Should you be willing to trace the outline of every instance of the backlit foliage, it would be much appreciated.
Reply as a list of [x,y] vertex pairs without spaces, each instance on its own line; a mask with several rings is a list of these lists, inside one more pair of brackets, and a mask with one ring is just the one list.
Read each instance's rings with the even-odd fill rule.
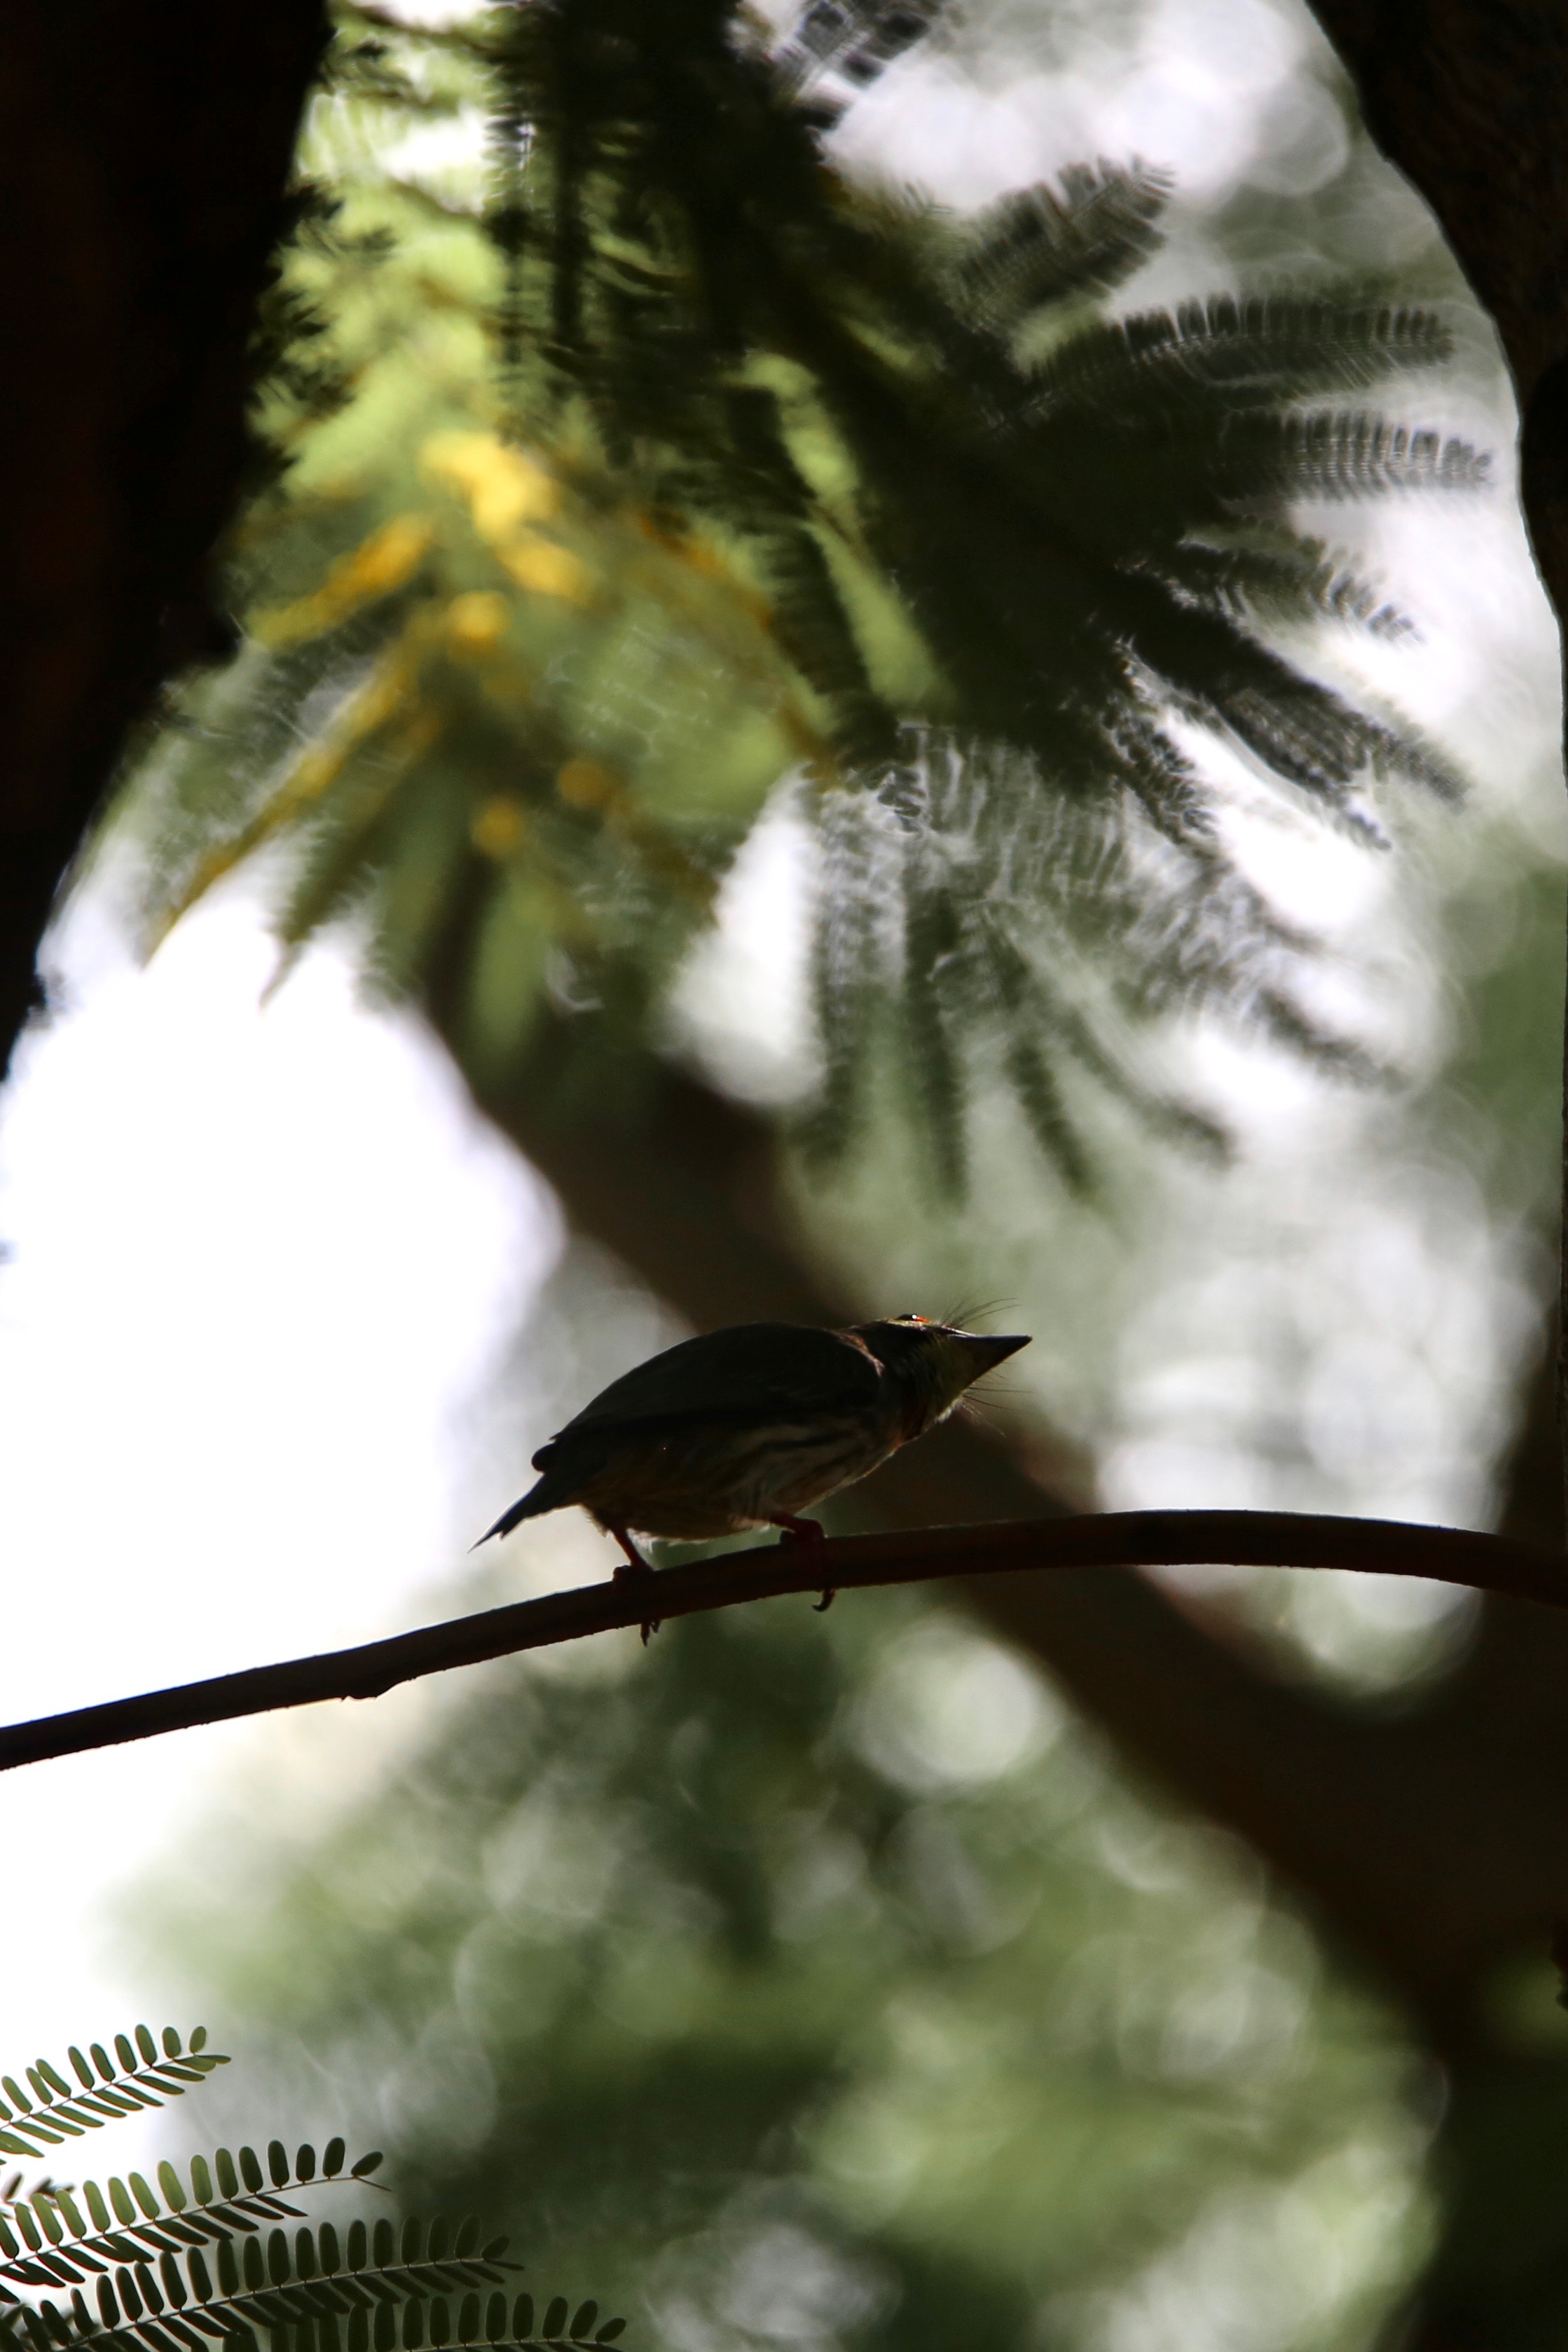
[[144,2024],[130,2034],[116,2034],[112,2058],[104,2044],[94,2042],[88,2056],[73,2045],[68,2056],[75,2084],[53,2063],[42,2058],[24,2070],[31,2098],[13,2075],[0,2076],[5,2100],[0,2101],[0,2152],[34,2160],[45,2147],[58,2147],[127,2115],[155,2108],[198,2084],[227,2058],[205,2051],[205,2032],[198,2029],[186,2047],[175,2029],[164,2028],[161,2046]]
[[[1452,794],[1457,779],[1406,724],[1325,682],[1310,631],[1400,631],[1401,617],[1331,544],[1291,521],[1300,504],[1476,483],[1485,462],[1463,444],[1391,424],[1364,404],[1390,375],[1442,362],[1449,341],[1437,318],[1349,294],[1276,295],[1110,317],[1104,306],[1158,244],[1166,184],[1141,167],[1080,169],[967,219],[850,184],[825,155],[831,79],[861,84],[927,26],[928,11],[811,11],[772,58],[729,0],[516,2],[462,29],[412,31],[346,8],[310,151],[344,201],[333,218],[313,205],[288,280],[304,362],[274,377],[263,422],[295,463],[241,536],[234,580],[247,639],[230,669],[196,686],[142,779],[160,924],[258,850],[282,849],[280,933],[289,950],[353,911],[384,987],[426,999],[481,1087],[516,1079],[548,1022],[583,1045],[658,1036],[660,999],[746,830],[789,776],[822,846],[817,1003],[826,1075],[814,1139],[840,1150],[863,1113],[868,1042],[895,1042],[942,1181],[962,1184],[969,1096],[1000,1082],[1070,1180],[1089,1174],[1065,1070],[1088,1071],[1185,1132],[1205,1131],[1150,1095],[1123,1041],[1128,1023],[1176,1008],[1223,1011],[1348,1066],[1354,1050],[1318,1034],[1290,989],[1299,941],[1237,873],[1200,747],[1218,738],[1266,784],[1376,840],[1375,787],[1392,778]],[[484,108],[489,179],[435,194],[399,167],[399,136]]]
[[[69,2186],[47,2179],[21,2197],[14,2181],[0,2202],[0,2340],[16,2352],[58,2352],[89,2343],[107,2352],[206,2352],[216,2339],[252,2352],[265,2340],[274,2352],[415,2352],[451,2345],[497,2347],[500,2352],[542,2352],[545,2346],[608,2347],[624,2332],[624,2320],[599,2321],[597,2304],[556,2297],[539,2314],[531,2294],[509,2292],[505,2237],[481,2242],[479,2221],[358,2219],[289,2231],[276,2224],[308,2220],[299,2194],[363,2185],[384,2161],[374,2151],[349,2167],[341,2137],[321,2152],[302,2144],[291,2160],[281,2141],[269,2142],[265,2159],[249,2145],[192,2158],[184,2173],[166,2158],[157,2165],[158,2193],[141,2173]],[[59,2129],[45,2129],[11,2076],[0,2078],[20,2117],[15,2126],[47,2142],[160,2104],[228,2060],[205,2051],[205,2031],[193,2034],[188,2051],[174,2029],[164,2029],[161,2056],[146,2026],[137,2027],[140,2063],[126,2036],[116,2037],[118,2069],[100,2044],[68,2053],[79,2090],[45,2060],[26,2071],[41,2109]],[[8,2131],[3,2142],[12,2152],[34,2153]]]

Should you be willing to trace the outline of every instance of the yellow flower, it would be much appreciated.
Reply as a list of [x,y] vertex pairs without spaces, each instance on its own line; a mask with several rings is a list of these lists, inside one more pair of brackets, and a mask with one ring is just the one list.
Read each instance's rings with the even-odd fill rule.
[[536,593],[580,604],[587,602],[593,591],[593,576],[588,567],[576,554],[554,542],[528,533],[497,548],[498,558],[521,586]]
[[525,828],[525,815],[519,803],[509,796],[496,796],[485,803],[473,818],[469,833],[475,847],[484,856],[499,862],[510,856],[522,837]]
[[510,615],[506,598],[496,591],[470,591],[455,597],[447,608],[446,619],[448,635],[455,645],[464,651],[479,653],[492,651],[505,635]]
[[608,772],[591,760],[579,756],[567,760],[556,776],[556,793],[570,806],[585,809],[610,807],[626,799],[624,792]]
[[445,431],[429,437],[421,452],[421,469],[466,496],[478,533],[492,545],[506,539],[523,526],[552,517],[559,509],[562,496],[556,481],[538,462],[488,432]]
[[532,526],[553,518],[562,507],[562,491],[556,479],[535,459],[490,433],[450,431],[432,436],[421,450],[421,468],[467,499],[476,530],[519,585],[533,593],[576,604],[587,603],[593,590],[593,573],[580,557],[552,541],[539,536]]
[[331,630],[363,604],[388,593],[404,584],[417,568],[430,544],[434,528],[426,516],[406,514],[389,520],[359,546],[333,562],[320,589],[258,622],[256,633],[264,643],[278,649]]

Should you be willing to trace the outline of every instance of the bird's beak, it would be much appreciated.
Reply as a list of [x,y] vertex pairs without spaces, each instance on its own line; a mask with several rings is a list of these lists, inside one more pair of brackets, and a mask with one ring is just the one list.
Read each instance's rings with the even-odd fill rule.
[[976,1380],[1030,1343],[1030,1335],[994,1336],[965,1335],[962,1344],[974,1368],[971,1377]]

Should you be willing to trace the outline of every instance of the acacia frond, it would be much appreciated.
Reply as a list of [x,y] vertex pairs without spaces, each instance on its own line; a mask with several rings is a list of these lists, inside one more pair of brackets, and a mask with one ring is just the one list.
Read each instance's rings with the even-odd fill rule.
[[331,2222],[262,2234],[252,2216],[261,2209],[297,2216],[300,2209],[275,2199],[251,2198],[204,2211],[205,2244],[165,2242],[155,2255],[136,2247],[111,2267],[73,2248],[77,2277],[92,2271],[91,2301],[78,2284],[63,2305],[49,2298],[0,2311],[0,2339],[19,2352],[66,2352],[66,2347],[92,2345],[106,2352],[205,2352],[215,2339],[253,2351],[263,2341],[279,2352],[412,2352],[424,2346],[489,2346],[500,2352],[541,2352],[543,2347],[607,2347],[624,2333],[625,2320],[600,2321],[597,2303],[554,2297],[541,2315],[531,2294],[508,2294],[504,2278],[521,2266],[506,2258],[506,2237],[480,2242],[479,2221],[470,2216],[454,2230],[443,2220],[353,2221],[342,2235]]
[[1157,398],[1173,405],[1202,406],[1204,394],[1222,387],[1236,405],[1276,404],[1316,393],[1363,394],[1397,371],[1437,365],[1452,355],[1453,338],[1444,320],[1431,311],[1403,306],[1365,303],[1342,294],[1306,296],[1274,293],[1248,298],[1220,296],[1184,303],[1174,311],[1148,312],[1101,322],[1047,360],[1037,373],[1040,399],[1093,396],[1111,403]]
[[[304,2215],[284,2194],[319,2183],[315,2151],[309,2144],[300,2146],[291,2164],[282,2142],[273,2141],[268,2147],[266,2170],[253,2147],[218,2148],[211,2161],[196,2156],[188,2164],[189,2187],[173,2164],[164,2160],[156,2167],[162,2200],[140,2172],[68,2189],[48,2182],[6,2208],[24,2242],[19,2247],[5,2217],[0,2214],[0,2302],[20,2303],[14,2287],[79,2286],[87,2278],[106,2276],[115,2264],[134,2264],[258,2231],[263,2221]],[[345,2143],[334,2138],[322,2153],[319,2182],[363,2182],[382,2162],[379,2151],[362,2158],[345,2173]]]
[[782,87],[798,101],[805,100],[812,121],[825,128],[836,121],[853,99],[932,28],[945,0],[809,0],[772,51],[772,60]]
[[[342,2233],[330,2221],[288,2232],[279,2222],[306,2222],[307,2209],[293,2200],[323,2187],[363,2188],[384,2159],[374,2151],[348,2165],[344,2140],[333,2137],[321,2156],[307,2143],[292,2156],[275,2139],[262,2157],[249,2145],[191,2158],[184,2173],[166,2159],[156,2166],[157,2189],[140,2173],[70,2186],[48,2182],[0,2206],[0,2344],[9,2352],[58,2352],[89,2344],[104,2352],[204,2352],[216,2339],[252,2352],[265,2340],[275,2352],[417,2352],[422,2346],[489,2346],[500,2352],[542,2352],[544,2347],[609,2347],[625,2330],[622,2319],[599,2324],[597,2304],[555,2297],[539,2316],[531,2295],[508,2296],[505,2274],[518,2271],[502,2236],[481,2242],[479,2221],[353,2220]],[[174,2095],[224,2058],[182,2048],[170,2029],[161,2056],[145,2028],[136,2029],[139,2048],[116,2070],[95,2044],[93,2090],[68,2095],[73,2113],[112,2095],[126,2110],[162,2103],[146,2087]],[[54,2121],[61,2118],[58,2072],[41,2061],[31,2070]],[[69,2057],[79,2078],[92,2071],[75,2048]]]
[[68,2083],[63,2071],[43,2057],[23,2069],[32,2098],[12,2074],[0,2075],[0,2152],[36,2160],[42,2150],[180,2096],[229,2060],[205,2049],[205,2029],[196,2029],[186,2046],[177,2030],[166,2026],[159,2042],[143,2023],[131,2035],[116,2034],[112,2057],[105,2045],[94,2042],[88,2055],[73,2045],[67,2055],[76,2084]]
[[1056,188],[1038,184],[1005,196],[966,225],[951,268],[955,299],[976,324],[1007,339],[1016,338],[1039,313],[1078,297],[1108,293],[1129,278],[1162,240],[1161,221],[1173,187],[1169,173],[1138,165],[1120,169],[1102,159],[1096,166],[1068,167]]
[[1029,763],[932,734],[876,795],[830,794],[821,818],[836,853],[821,866],[816,1016],[829,1051],[827,1081],[799,1137],[808,1152],[831,1158],[844,1151],[866,1107],[853,1081],[868,1062],[894,1060],[922,1112],[935,1191],[952,1198],[963,1183],[963,1138],[973,1102],[998,1084],[1011,1093],[1031,1134],[1073,1191],[1092,1191],[1098,1169],[1085,1123],[1081,1077],[1117,1097],[1168,1139],[1209,1156],[1226,1154],[1228,1139],[1209,1115],[1152,1082],[1128,1048],[1128,1024],[1246,1006],[1247,1016],[1281,1044],[1345,1077],[1363,1081],[1383,1075],[1356,1042],[1312,1022],[1290,986],[1310,943],[1280,919],[1220,850],[1201,780],[1156,728],[1124,726],[1113,751],[1129,782],[1120,806],[1055,793]]
[[[1295,652],[1326,621],[1395,639],[1412,625],[1356,565],[1294,520],[1301,504],[1478,488],[1487,461],[1464,441],[1379,415],[1376,388],[1450,353],[1443,319],[1345,290],[1228,297],[1110,320],[1093,306],[1157,245],[1168,188],[1157,173],[1100,163],[958,222],[917,198],[869,194],[832,170],[818,138],[825,108],[936,23],[925,0],[815,0],[773,58],[731,0],[581,0],[502,8],[471,26],[407,32],[372,7],[350,10],[337,102],[397,114],[400,85],[451,96],[464,74],[487,78],[490,173],[484,210],[416,225],[458,257],[400,279],[355,184],[354,237],[321,205],[303,226],[286,293],[298,304],[284,442],[334,398],[395,382],[410,427],[393,449],[368,425],[338,497],[277,506],[240,557],[255,635],[154,764],[155,913],[169,919],[238,861],[287,848],[278,928],[289,952],[352,913],[382,987],[440,1001],[444,1031],[487,1081],[524,1056],[547,997],[593,1010],[574,1035],[657,1029],[658,1003],[744,834],[786,774],[805,772],[827,875],[815,971],[826,1074],[817,1141],[842,1150],[863,1108],[880,1024],[899,1032],[914,1108],[948,1190],[963,1182],[965,1104],[984,1067],[1079,1184],[1075,1073],[1124,1092],[1166,1127],[1186,1119],[1131,1076],[1128,1023],[1185,1007],[1253,1023],[1340,1069],[1357,1066],[1352,1041],[1322,1037],[1295,1004],[1290,974],[1304,947],[1234,869],[1185,730],[1221,739],[1330,823],[1381,842],[1374,789],[1392,779],[1452,798],[1452,766],[1401,717],[1313,675]],[[497,378],[409,393],[409,289],[428,315],[491,338]],[[912,740],[969,777],[964,855],[942,831]],[[997,958],[993,915],[1016,940],[1028,984]],[[332,305],[361,325],[324,339]]]

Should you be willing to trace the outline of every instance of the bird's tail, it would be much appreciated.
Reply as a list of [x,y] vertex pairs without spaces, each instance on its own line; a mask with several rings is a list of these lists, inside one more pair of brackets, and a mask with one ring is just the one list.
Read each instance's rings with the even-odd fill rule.
[[551,1481],[547,1475],[539,1479],[530,1491],[508,1508],[470,1549],[477,1549],[486,1541],[507,1535],[522,1520],[560,1507],[561,1497],[558,1492],[550,1492]]

